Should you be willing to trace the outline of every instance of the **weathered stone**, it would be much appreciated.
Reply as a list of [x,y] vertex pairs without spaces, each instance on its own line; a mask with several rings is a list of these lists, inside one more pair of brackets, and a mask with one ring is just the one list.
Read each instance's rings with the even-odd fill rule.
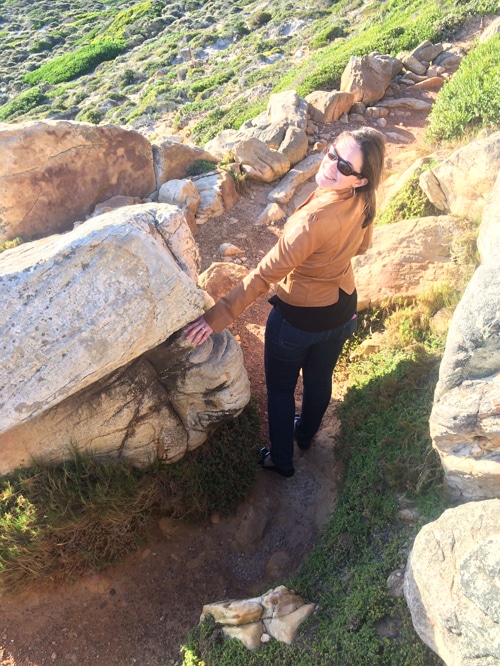
[[262,606],[258,601],[252,600],[230,601],[225,601],[207,604],[203,606],[201,618],[202,621],[206,616],[211,615],[215,621],[221,624],[234,626],[247,624],[260,620],[263,610]]
[[341,91],[353,94],[353,102],[361,101],[367,105],[372,104],[382,99],[391,80],[402,68],[402,62],[390,56],[374,53],[361,57],[351,56],[348,64],[341,77]]
[[302,129],[291,125],[287,129],[284,137],[279,147],[279,151],[289,160],[290,165],[295,165],[306,157],[308,148],[308,140],[306,132]]
[[[208,604],[203,607],[200,623],[209,615],[213,617],[215,621],[223,625],[223,633],[228,636],[238,638],[250,649],[257,647],[256,639],[258,633],[260,642],[268,642],[270,636],[280,641],[291,644],[297,634],[300,624],[314,612],[315,608],[314,604],[305,604],[299,596],[289,592],[285,586],[280,586],[259,597],[242,601],[236,601],[232,600]],[[231,631],[228,627],[238,627],[243,631]],[[253,623],[256,625],[249,627],[248,632],[243,630]]]
[[424,41],[410,53],[415,58],[420,61],[425,61],[428,63],[432,62],[443,50],[443,46],[442,43],[432,44],[429,39]]
[[221,255],[227,257],[241,255],[245,252],[240,248],[231,243],[225,242],[227,243],[222,243],[219,247],[219,251]]
[[194,235],[197,231],[196,216],[201,200],[201,198],[197,188],[191,180],[187,179],[180,180],[174,179],[166,182],[159,188],[158,202],[175,205],[182,209],[186,217],[187,222],[190,229]]
[[294,612],[304,604],[303,599],[294,593],[290,593],[286,587],[282,585],[268,592],[260,598],[264,610],[262,618],[266,619],[288,615]]
[[307,103],[304,99],[300,98],[296,91],[291,90],[283,92],[271,94],[269,100],[267,110],[268,121],[271,123],[284,123],[287,125],[293,125],[304,130],[307,123]]
[[238,197],[234,180],[228,172],[223,170],[216,173],[203,176],[194,177],[192,180],[200,196],[200,200],[197,212],[196,219],[218,217],[231,209],[236,204]]
[[434,60],[434,64],[438,66],[443,66],[448,73],[453,73],[457,71],[461,63],[463,58],[466,54],[464,50],[459,47],[454,47],[444,51],[437,56]]
[[500,170],[496,181],[484,208],[477,241],[477,246],[480,253],[482,263],[498,265],[498,254],[500,250]]
[[151,144],[137,132],[113,126],[99,126],[68,121],[37,121],[28,123],[3,126],[0,130],[0,149],[3,157],[0,164],[0,243],[18,236],[28,240],[71,229],[74,222],[85,219],[98,203],[119,195],[143,198],[155,189],[155,182]]
[[389,114],[389,110],[385,108],[377,107],[367,107],[365,114],[367,118],[380,119],[386,118]]
[[439,519],[424,526],[417,536],[408,562],[404,585],[404,594],[411,612],[414,627],[422,640],[442,658],[445,663],[460,666],[500,664],[500,634],[498,627],[500,620],[500,537],[498,533],[498,526],[500,519],[500,500],[488,500],[480,502],[471,502],[444,512]]
[[293,642],[298,632],[300,625],[314,612],[315,608],[313,604],[304,604],[288,615],[281,616],[263,620],[264,628],[269,635],[277,640],[285,643],[289,645]]
[[235,638],[241,641],[246,648],[252,651],[261,646],[261,639],[263,632],[263,625],[261,621],[251,623],[240,626],[223,626],[223,634],[229,638]]
[[450,325],[430,419],[430,426],[433,445],[439,452],[445,473],[445,480],[451,499],[472,500],[500,497],[500,417],[498,407],[500,403],[500,341],[499,336],[500,288],[500,274],[498,270],[498,253],[500,249],[500,218],[498,213],[500,200],[500,176],[497,180],[485,207],[479,234],[481,255],[483,263],[475,272],[456,309]]
[[487,200],[493,188],[500,169],[500,132],[495,132],[486,138],[474,141],[455,151],[452,155],[430,170],[424,172],[420,177],[420,185],[431,202],[439,209],[453,214],[472,219],[480,218]]
[[415,83],[421,82],[426,80],[426,75],[420,75],[416,74],[411,71],[407,71],[402,79],[399,80],[399,84],[407,81],[408,80]]
[[348,113],[354,102],[354,96],[351,92],[329,91],[314,91],[305,97],[309,105],[308,109],[310,119],[316,123],[336,122],[344,113]]
[[286,204],[291,200],[296,190],[299,186],[317,173],[320,164],[323,158],[323,154],[312,154],[297,164],[281,179],[279,183],[268,195],[268,200],[280,204]]
[[224,130],[211,140],[205,144],[205,150],[220,159],[226,157],[229,152],[233,150],[234,146],[241,141],[248,138],[246,131],[242,130],[241,131],[230,129]]
[[126,206],[135,205],[141,203],[141,199],[137,197],[130,197],[122,195],[118,195],[103,202],[98,203],[94,209],[90,217],[94,217],[117,209]]
[[275,221],[282,219],[286,216],[285,212],[281,209],[279,205],[275,203],[269,203],[254,224],[258,225],[262,225],[271,223]]
[[438,76],[430,77],[425,79],[425,80],[415,84],[415,88],[423,90],[432,90],[439,89],[444,85],[444,80]]
[[181,179],[185,179],[187,175],[188,169],[195,161],[202,159],[214,162],[214,168],[218,156],[209,152],[199,147],[185,144],[169,139],[166,139],[160,143],[152,145],[152,149],[157,190],[166,182],[170,180]]
[[479,43],[483,43],[487,41],[495,35],[500,32],[500,16],[494,19],[489,25],[482,33],[479,38]]
[[265,182],[271,182],[281,177],[290,170],[290,163],[287,157],[281,153],[270,149],[262,142],[257,139],[250,139],[235,145],[234,150],[235,155],[242,165],[242,170],[247,174],[249,178]]
[[226,294],[234,287],[249,273],[248,269],[243,266],[229,262],[214,262],[208,269],[199,275],[198,284],[201,288],[208,292],[215,301]]
[[433,103],[411,97],[401,97],[403,98],[383,99],[377,102],[377,107],[383,107],[392,110],[419,111],[426,111],[430,109]]
[[373,247],[365,254],[353,258],[352,263],[355,272],[358,295],[358,308],[361,310],[369,306],[376,306],[387,300],[391,301],[402,298],[411,299],[428,292],[440,282],[448,279],[449,272],[453,265],[450,254],[451,245],[458,226],[458,220],[448,216],[440,216],[410,220],[374,228],[373,236]]
[[414,73],[418,75],[424,75],[426,70],[426,65],[422,64],[416,57],[407,54],[401,57],[403,64],[409,71]]
[[157,360],[154,361],[160,380],[166,382],[170,390],[170,401],[175,412],[185,426],[188,433],[188,451],[196,448],[206,440],[207,433],[213,425],[237,415],[250,400],[250,386],[247,374],[244,370],[242,350],[238,344],[229,344],[228,339],[234,340],[228,331],[224,330],[220,335],[212,335],[203,345],[193,348],[188,360],[192,365],[189,372],[179,372],[172,387],[167,375],[172,371],[168,358],[166,367],[162,371]]
[[469,380],[448,391],[434,404],[430,421],[430,429],[433,445],[438,451],[442,461],[448,493],[453,500],[468,501],[500,497],[500,416],[498,408],[500,401],[500,373],[483,379]]
[[127,367],[118,371],[67,398],[57,405],[32,419],[0,434],[0,475],[5,475],[18,468],[30,465],[33,459],[54,463],[71,457],[74,450],[91,451],[93,455],[126,460],[135,465],[146,465],[157,459],[164,459],[173,462],[181,458],[187,449],[187,432],[168,403],[168,395],[149,363],[139,359]]
[[257,129],[252,133],[253,137],[258,139],[266,144],[270,149],[278,150],[285,136],[286,130],[286,125],[282,122],[273,122],[261,129]]
[[19,246],[0,255],[0,289],[3,313],[0,340],[3,361],[0,365],[0,432],[7,430],[38,414],[124,365],[155,346],[198,315],[203,306],[203,295],[194,287],[199,261],[198,252],[181,210],[158,203],[125,208],[91,219],[66,234]]

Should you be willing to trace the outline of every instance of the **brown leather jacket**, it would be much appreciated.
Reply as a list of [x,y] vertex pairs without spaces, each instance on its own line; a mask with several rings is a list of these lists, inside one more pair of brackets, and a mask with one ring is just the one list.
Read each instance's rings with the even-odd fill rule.
[[349,294],[355,290],[355,284],[351,261],[353,256],[366,252],[371,242],[372,234],[372,225],[362,229],[364,217],[364,197],[360,194],[353,194],[351,189],[338,192],[317,188],[303,204],[297,208],[285,225],[282,237],[254,269],[234,288],[205,313],[205,318],[215,332],[219,332],[232,322],[261,295],[267,292],[271,284],[276,284],[276,292],[280,299],[292,305],[314,307],[331,305],[337,302],[340,288]]

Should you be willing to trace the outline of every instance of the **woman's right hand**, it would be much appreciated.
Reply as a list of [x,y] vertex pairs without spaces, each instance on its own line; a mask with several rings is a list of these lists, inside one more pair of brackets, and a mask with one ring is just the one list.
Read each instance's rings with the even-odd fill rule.
[[183,331],[187,339],[195,345],[203,344],[210,336],[213,332],[213,330],[202,315],[195,320],[186,325]]

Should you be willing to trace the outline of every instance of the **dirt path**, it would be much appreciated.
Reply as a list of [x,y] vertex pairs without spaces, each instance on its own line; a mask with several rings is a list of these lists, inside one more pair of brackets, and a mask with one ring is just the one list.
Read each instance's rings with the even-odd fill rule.
[[[231,519],[219,520],[215,515],[211,524],[203,527],[172,525],[167,519],[154,527],[148,545],[120,565],[102,574],[89,576],[74,584],[53,592],[35,592],[12,600],[2,599],[0,606],[0,665],[5,666],[42,666],[48,664],[88,666],[121,666],[136,664],[143,666],[161,666],[180,664],[179,648],[189,630],[197,623],[204,604],[226,598],[241,598],[262,593],[294,572],[309,552],[321,527],[331,513],[338,486],[339,471],[333,463],[333,440],[337,427],[332,401],[313,449],[301,457],[297,451],[295,476],[290,480],[260,471],[255,489]],[[243,264],[252,268],[276,240],[281,227],[256,227],[254,222],[265,207],[270,186],[253,185],[233,210],[221,218],[207,222],[196,237],[202,252],[204,270],[212,261],[221,260],[219,249],[220,242],[231,242],[245,250]],[[265,392],[262,362],[262,334],[269,308],[266,298],[262,298],[245,313],[231,329],[240,341],[263,423],[261,436],[265,438]],[[399,173],[418,156],[425,119],[421,112],[393,119],[384,130],[388,138],[388,163],[391,171]],[[313,185],[307,183],[297,195],[303,198]],[[286,209],[289,214],[297,202],[296,197]]]

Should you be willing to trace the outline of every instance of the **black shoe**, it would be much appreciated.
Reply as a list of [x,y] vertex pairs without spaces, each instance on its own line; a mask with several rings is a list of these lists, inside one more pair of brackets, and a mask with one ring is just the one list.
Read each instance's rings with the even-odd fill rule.
[[284,477],[289,478],[293,476],[295,472],[294,468],[286,469],[275,466],[272,462],[270,455],[270,451],[263,447],[260,450],[260,458],[259,463],[264,470],[274,472]]
[[303,439],[297,436],[296,429],[297,424],[300,419],[300,415],[296,414],[294,418],[294,436],[298,447],[302,450],[307,450],[311,448],[312,440],[309,440]]

